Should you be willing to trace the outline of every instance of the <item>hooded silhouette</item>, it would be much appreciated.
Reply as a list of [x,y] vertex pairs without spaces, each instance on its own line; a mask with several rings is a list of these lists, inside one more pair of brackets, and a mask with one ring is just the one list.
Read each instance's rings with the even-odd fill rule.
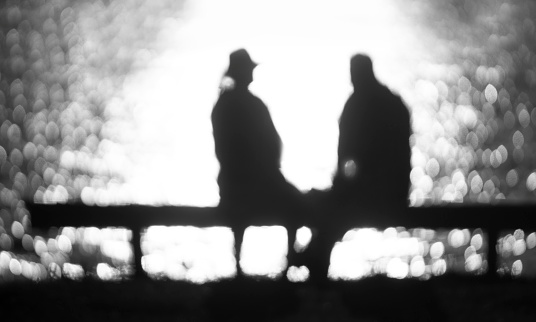
[[[409,138],[411,133],[409,113],[401,99],[378,82],[373,72],[372,60],[366,55],[354,55],[351,60],[350,65],[351,80],[355,90],[346,102],[339,121],[338,164],[331,191],[322,211],[343,215],[326,217],[321,220],[319,232],[311,247],[315,257],[311,259],[312,274],[311,278],[321,285],[325,282],[328,272],[330,254],[334,245],[350,227],[354,222],[349,214],[368,212],[378,215],[406,207],[409,186],[410,156]],[[388,210],[383,212],[378,210]]]
[[411,132],[409,112],[400,98],[378,82],[374,74],[371,59],[367,56],[359,54],[352,57],[351,62],[351,78],[354,90],[344,107],[339,123],[338,165],[332,188],[337,200],[343,203],[358,204],[362,206],[395,208],[407,206],[408,198],[410,163],[411,153],[409,143]]
[[232,84],[223,89],[212,113],[212,121],[216,155],[220,165],[218,180],[220,192],[220,207],[233,227],[238,227],[235,233],[235,240],[237,247],[241,244],[244,229],[251,225],[283,225],[289,229],[289,246],[293,240],[290,233],[298,222],[297,218],[302,214],[303,197],[297,189],[286,181],[280,170],[282,143],[266,105],[248,90],[248,86],[253,80],[253,70],[257,64],[252,61],[247,51],[242,48],[230,54],[229,66],[226,76],[232,79]]

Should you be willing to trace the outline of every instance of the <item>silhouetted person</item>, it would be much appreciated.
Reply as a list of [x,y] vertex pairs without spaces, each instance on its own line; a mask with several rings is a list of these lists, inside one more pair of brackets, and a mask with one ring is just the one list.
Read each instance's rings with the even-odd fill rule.
[[409,112],[400,98],[383,85],[378,82],[374,74],[371,59],[367,56],[359,54],[352,57],[351,62],[351,80],[354,88],[354,92],[347,101],[342,112],[339,123],[338,165],[332,189],[339,202],[346,203],[353,203],[366,207],[386,207],[390,208],[407,207],[408,197],[411,152],[409,142],[411,129]]
[[266,105],[249,91],[248,87],[253,80],[253,71],[256,66],[245,49],[240,49],[230,54],[229,66],[226,76],[232,79],[233,83],[222,91],[212,113],[212,121],[216,155],[220,165],[218,180],[220,192],[220,202],[219,206],[235,229],[235,241],[238,255],[245,228],[250,225],[283,225],[288,229],[289,241],[289,257],[292,253],[293,238],[295,231],[295,223],[300,222],[297,218],[303,214],[303,197],[299,191],[286,181],[280,170],[282,143]]
[[344,106],[339,122],[338,164],[331,192],[330,201],[324,210],[340,215],[326,217],[320,228],[313,252],[318,256],[316,263],[318,272],[313,271],[312,276],[321,280],[327,275],[330,255],[333,246],[351,226],[358,215],[403,215],[401,211],[407,206],[410,168],[410,151],[409,138],[411,133],[409,112],[400,98],[379,82],[374,75],[372,61],[368,56],[358,54],[351,58],[350,67],[351,79],[354,90]]

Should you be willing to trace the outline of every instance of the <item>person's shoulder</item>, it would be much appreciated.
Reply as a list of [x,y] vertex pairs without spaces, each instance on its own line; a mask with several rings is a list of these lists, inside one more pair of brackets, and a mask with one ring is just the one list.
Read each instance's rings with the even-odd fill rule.
[[400,106],[404,106],[406,105],[404,101],[400,95],[388,87],[384,85],[381,85],[381,97],[390,101],[391,104]]
[[248,92],[247,97],[247,101],[249,106],[254,107],[260,108],[267,109],[267,106],[262,99],[250,92]]
[[247,91],[247,98],[254,102],[255,102],[259,103],[264,104],[264,103],[261,98],[260,98],[254,94],[250,91]]

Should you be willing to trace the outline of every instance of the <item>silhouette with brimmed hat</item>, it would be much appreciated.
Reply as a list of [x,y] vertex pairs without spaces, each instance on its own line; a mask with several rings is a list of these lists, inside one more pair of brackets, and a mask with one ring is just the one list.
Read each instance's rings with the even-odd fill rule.
[[229,61],[229,66],[226,75],[232,78],[237,82],[245,83],[249,84],[252,80],[252,72],[258,64],[253,61],[250,56],[248,52],[244,49],[238,49],[230,54]]
[[[230,54],[229,67],[224,76],[233,78],[234,86],[222,91],[214,107],[211,117],[212,122],[216,156],[220,164],[218,183],[220,191],[220,202],[219,207],[233,227],[239,227],[235,232],[235,243],[239,257],[239,247],[242,243],[244,230],[250,225],[281,225],[287,227],[289,235],[289,256],[292,252],[293,238],[300,215],[304,213],[304,197],[296,188],[286,181],[280,170],[282,143],[266,105],[249,91],[248,87],[253,80],[253,70],[257,65],[245,49],[238,49]],[[240,270],[237,266],[237,273],[240,274]]]

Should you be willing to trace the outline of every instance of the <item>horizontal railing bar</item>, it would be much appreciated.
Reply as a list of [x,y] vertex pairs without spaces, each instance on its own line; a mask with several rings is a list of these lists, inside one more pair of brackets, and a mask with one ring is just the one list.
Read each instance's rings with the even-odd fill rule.
[[[312,210],[311,216],[303,218],[298,217],[256,220],[255,214],[249,215],[247,222],[232,223],[226,220],[222,210],[214,207],[190,207],[127,205],[102,207],[77,204],[44,204],[26,203],[30,213],[33,227],[45,229],[52,227],[70,226],[123,227],[130,228],[133,232],[134,261],[136,277],[146,278],[142,265],[142,254],[140,240],[140,234],[143,227],[158,225],[181,225],[202,227],[219,226],[227,226],[233,228],[238,225],[281,225],[288,228],[301,225],[331,229],[335,226],[340,228],[367,227],[383,228],[397,226],[412,228],[420,227],[429,228],[481,228],[487,231],[490,243],[497,240],[501,230],[520,228],[528,229],[536,227],[536,204],[515,205],[511,204],[489,205],[465,205],[459,204],[443,206],[426,207],[390,208],[383,205],[369,208],[349,207],[337,207]],[[496,278],[497,264],[497,252],[488,251],[488,275]]]
[[[328,210],[329,214],[325,214],[321,211],[306,218],[302,218],[299,222],[293,218],[266,220],[258,220],[252,215],[245,224],[258,225],[280,225],[284,226],[305,225],[313,226],[325,220],[331,220],[339,226],[384,228],[394,226],[436,228],[449,227],[478,228],[484,228],[496,230],[520,228],[536,228],[536,204],[524,205],[502,205],[456,205],[425,207],[409,207],[404,209],[368,208],[349,208]],[[32,226],[36,228],[42,228],[66,226],[85,226],[108,227],[112,226],[135,227],[145,227],[155,225],[182,225],[203,227],[216,226],[233,226],[234,224],[226,221],[219,208],[211,207],[158,206],[132,205],[110,206],[101,207],[78,204],[37,204],[27,203],[31,216]]]

